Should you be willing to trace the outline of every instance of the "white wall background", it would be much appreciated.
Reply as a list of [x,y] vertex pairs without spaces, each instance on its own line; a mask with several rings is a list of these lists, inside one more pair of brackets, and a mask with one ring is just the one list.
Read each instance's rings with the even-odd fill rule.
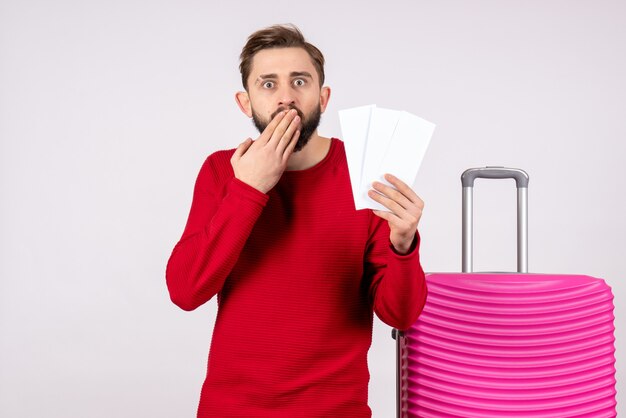
[[[605,278],[615,291],[619,388],[623,388],[625,339],[624,328],[626,205],[623,180],[626,155],[626,3],[622,1],[400,1],[236,2],[220,5],[206,1],[72,1],[0,0],[0,417],[194,417],[216,309],[214,301],[189,314],[170,304],[164,281],[165,263],[185,224],[196,174],[206,156],[217,149],[231,148],[256,131],[234,103],[234,92],[239,89],[238,54],[250,32],[274,23],[295,22],[327,58],[327,84],[335,89],[319,133],[339,137],[338,109],[372,103],[410,111],[439,125],[415,186],[427,205],[421,225],[423,264],[428,271],[460,270],[460,173],[467,167],[502,164],[526,169],[530,175],[530,271],[586,274]],[[511,270],[514,266],[514,188],[511,182],[476,182],[476,270]],[[375,417],[394,417],[394,346],[388,328],[377,322],[370,360],[371,378],[370,398]]]

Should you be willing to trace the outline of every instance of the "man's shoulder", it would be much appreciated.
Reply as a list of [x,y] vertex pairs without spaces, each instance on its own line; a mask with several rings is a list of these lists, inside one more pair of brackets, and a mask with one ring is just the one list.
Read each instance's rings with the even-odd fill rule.
[[225,160],[230,161],[230,160],[236,149],[234,147],[233,149],[229,149],[219,150],[212,153],[207,157],[207,162],[208,160],[215,161],[223,161]]
[[338,158],[337,158],[341,163],[345,164],[347,159],[345,147],[344,142],[340,139],[336,137],[332,137],[331,139],[333,142],[335,150],[336,148],[335,154],[336,154]]
[[204,166],[214,166],[218,167],[225,166],[231,167],[230,161],[232,156],[237,149],[225,149],[223,150],[219,150],[212,153],[205,159]]
[[199,177],[205,180],[211,179],[214,182],[220,183],[225,181],[234,175],[234,174],[230,160],[236,149],[227,149],[225,150],[219,150],[212,153],[206,158],[200,170]]

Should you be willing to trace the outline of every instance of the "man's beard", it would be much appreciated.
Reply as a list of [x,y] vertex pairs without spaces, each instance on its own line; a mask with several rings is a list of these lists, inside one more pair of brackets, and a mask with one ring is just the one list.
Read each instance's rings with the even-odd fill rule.
[[[321,116],[321,111],[319,106],[305,118],[301,110],[292,105],[287,108],[296,110],[301,120],[300,125],[300,135],[294,148],[294,152],[297,152],[304,148],[312,135],[316,130],[320,122]],[[262,133],[273,118],[281,111],[287,109],[283,107],[280,107],[272,114],[269,121],[263,121],[259,115],[258,115],[252,109],[252,115],[253,123],[260,133]]]

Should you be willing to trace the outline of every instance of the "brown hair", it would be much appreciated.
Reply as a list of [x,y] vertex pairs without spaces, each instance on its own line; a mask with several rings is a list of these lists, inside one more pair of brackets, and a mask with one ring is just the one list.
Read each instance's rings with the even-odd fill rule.
[[248,89],[247,80],[250,74],[252,66],[252,60],[255,54],[264,49],[275,48],[298,47],[303,48],[310,56],[318,74],[320,87],[324,84],[324,59],[323,55],[319,49],[306,41],[303,35],[297,27],[291,23],[287,25],[275,25],[255,32],[249,36],[247,42],[243,48],[240,57],[241,62],[239,66],[243,85],[246,90]]

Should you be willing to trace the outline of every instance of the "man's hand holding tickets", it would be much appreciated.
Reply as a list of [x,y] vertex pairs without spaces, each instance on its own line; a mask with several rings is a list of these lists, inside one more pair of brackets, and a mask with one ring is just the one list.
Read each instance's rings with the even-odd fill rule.
[[400,254],[404,254],[408,253],[415,238],[417,228],[424,207],[424,203],[420,197],[405,183],[396,177],[390,174],[386,174],[385,178],[393,187],[377,182],[372,185],[373,189],[368,192],[369,197],[389,209],[389,212],[380,210],[373,210],[373,213],[382,218],[387,220],[391,231],[390,236],[390,240],[395,250]]

